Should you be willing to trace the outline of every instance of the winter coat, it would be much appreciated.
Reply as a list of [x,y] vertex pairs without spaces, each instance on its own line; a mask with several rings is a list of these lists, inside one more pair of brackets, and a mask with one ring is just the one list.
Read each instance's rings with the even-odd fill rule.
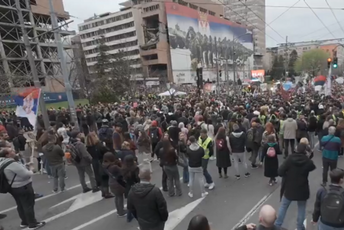
[[244,132],[240,131],[241,132],[236,131],[231,133],[229,139],[230,145],[233,153],[241,153],[245,152],[246,140],[246,134]]
[[151,151],[151,143],[150,139],[146,140],[145,138],[145,140],[140,137],[139,137],[137,141],[138,152],[141,153],[151,153],[152,149]]
[[[265,144],[264,144],[262,152],[262,160],[264,163],[264,176],[270,178],[274,177],[278,177],[278,168],[279,164],[278,159],[278,155],[282,154],[282,153],[278,144],[279,143],[267,143]],[[273,157],[267,156],[267,152],[270,147],[274,148],[276,153],[277,154]]]
[[197,168],[202,166],[202,159],[205,154],[205,153],[204,149],[200,147],[197,143],[193,143],[195,144],[192,144],[187,148],[186,155],[188,159],[188,166],[191,168]]
[[305,137],[308,138],[307,127],[307,123],[305,121],[301,120],[297,120],[297,127],[296,138],[300,139]]
[[48,144],[44,146],[42,150],[47,161],[49,165],[49,166],[53,166],[60,165],[64,163],[63,156],[64,158],[64,152],[60,146],[52,143],[48,143]]
[[283,135],[284,139],[296,139],[296,132],[298,128],[297,123],[293,118],[289,118],[284,122],[283,129]]
[[127,206],[128,210],[132,213],[137,220],[140,228],[140,230],[163,230],[169,215],[167,208],[167,204],[165,199],[162,193],[159,188],[152,184],[148,183],[141,183],[143,182],[133,185],[128,195]]
[[133,168],[135,169],[130,170],[122,169],[122,172],[123,178],[126,182],[125,191],[125,196],[127,199],[127,197],[132,186],[140,182],[139,173],[139,168],[137,167]]
[[78,141],[73,144],[76,149],[77,153],[81,159],[82,160],[78,163],[75,162],[74,165],[77,167],[83,167],[91,165],[92,161],[92,157],[89,152],[88,152],[85,144],[80,141]]
[[[216,150],[216,165],[217,167],[226,168],[231,166],[230,151],[229,143],[229,139],[227,136],[225,140],[215,140]],[[220,149],[216,143],[219,141],[222,141],[223,143],[223,147],[221,148]]]
[[122,172],[120,167],[116,165],[110,165],[106,167],[105,166],[105,170],[109,176],[109,188],[110,188],[112,193],[116,196],[120,196],[124,194],[125,192],[125,187],[124,185]]
[[282,177],[281,194],[281,199],[284,195],[288,200],[295,201],[305,201],[309,199],[310,195],[309,183],[308,178],[309,172],[313,171],[316,167],[313,162],[307,157],[306,153],[294,153],[290,155],[287,158],[278,169],[278,174]]

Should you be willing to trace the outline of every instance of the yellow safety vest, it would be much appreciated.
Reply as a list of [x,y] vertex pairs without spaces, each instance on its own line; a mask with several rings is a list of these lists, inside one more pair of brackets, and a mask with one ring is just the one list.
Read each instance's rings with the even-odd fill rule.
[[284,120],[280,120],[280,130],[279,134],[283,135],[284,133],[283,132]]
[[332,113],[332,117],[334,121],[334,125],[336,125],[337,119],[335,115],[333,114]]
[[205,154],[203,158],[204,159],[209,159],[209,152],[210,152],[208,148],[207,149],[208,144],[213,140],[209,137],[207,137],[207,139],[203,142],[201,137],[200,136],[198,142],[199,146],[203,148],[205,152]]

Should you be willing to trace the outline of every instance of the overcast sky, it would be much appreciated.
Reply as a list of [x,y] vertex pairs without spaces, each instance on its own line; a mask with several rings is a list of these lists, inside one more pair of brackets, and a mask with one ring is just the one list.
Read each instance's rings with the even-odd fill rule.
[[[328,39],[334,38],[309,8],[303,9],[292,8],[277,20],[270,24],[272,21],[289,8],[282,8],[268,7],[271,6],[292,6],[297,2],[296,7],[308,7],[303,0],[266,0],[266,23],[272,27],[267,26],[266,35],[267,47],[275,46],[278,43],[285,42],[285,37],[288,36],[289,42],[309,40]],[[77,30],[77,25],[95,14],[99,14],[107,12],[113,12],[118,11],[120,7],[118,4],[122,0],[63,0],[64,2],[65,10],[69,12],[74,22],[70,27],[72,29]],[[330,10],[320,10],[314,9],[315,12],[336,38],[344,38],[344,32],[340,27]],[[310,7],[328,7],[325,0],[306,0]],[[327,0],[332,8],[344,8],[344,0]],[[344,10],[334,10],[334,12],[342,26],[344,29]],[[280,35],[273,31],[276,30]]]

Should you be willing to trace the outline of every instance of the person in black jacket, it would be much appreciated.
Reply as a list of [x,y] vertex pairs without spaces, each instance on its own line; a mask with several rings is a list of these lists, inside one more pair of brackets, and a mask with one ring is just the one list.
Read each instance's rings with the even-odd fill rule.
[[[315,201],[313,214],[312,221],[314,223],[318,223],[319,229],[343,229],[344,227],[344,222],[339,219],[332,219],[334,218],[338,218],[338,216],[329,210],[328,212],[325,211],[326,207],[322,208],[322,206],[326,204],[323,203],[326,195],[330,192],[334,192],[335,193],[339,192],[342,196],[344,196],[343,191],[343,187],[340,185],[343,183],[344,175],[344,171],[341,169],[336,168],[330,172],[331,184],[328,188],[324,187],[321,187],[318,191],[316,197],[316,201]],[[341,207],[342,211],[344,207]]]
[[278,212],[278,217],[275,223],[276,226],[281,227],[283,223],[288,208],[292,201],[297,201],[298,207],[297,230],[304,230],[305,228],[303,222],[306,216],[306,203],[310,196],[309,182],[308,179],[309,172],[313,171],[316,167],[313,162],[306,154],[307,145],[303,143],[298,145],[296,152],[288,156],[287,158],[278,169],[278,174],[282,177],[281,194],[281,205]]
[[128,195],[127,208],[133,215],[137,219],[139,226],[140,230],[163,230],[165,226],[165,222],[167,221],[169,214],[166,201],[162,193],[159,188],[154,185],[150,183],[151,177],[151,173],[149,167],[141,167],[139,175],[141,182],[133,185]]
[[188,157],[189,177],[189,192],[188,194],[192,199],[193,195],[193,188],[195,180],[195,177],[198,176],[199,184],[201,189],[201,193],[203,197],[207,195],[208,194],[205,190],[204,185],[203,172],[202,163],[202,159],[205,154],[205,152],[203,148],[201,148],[197,142],[196,138],[192,135],[189,139],[190,143],[192,143],[188,147],[186,153],[187,159]]
[[308,128],[308,133],[310,145],[311,149],[314,150],[315,144],[315,135],[317,128],[317,119],[315,115],[314,111],[311,111],[309,119]]

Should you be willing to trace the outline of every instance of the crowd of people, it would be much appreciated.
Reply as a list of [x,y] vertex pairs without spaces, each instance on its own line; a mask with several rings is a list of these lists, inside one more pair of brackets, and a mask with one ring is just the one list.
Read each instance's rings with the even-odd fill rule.
[[[167,99],[141,97],[133,103],[81,106],[77,110],[78,121],[72,122],[68,110],[48,110],[51,127],[43,128],[42,117],[38,117],[39,125],[35,139],[31,137],[9,117],[1,117],[0,132],[0,193],[10,193],[16,202],[22,228],[37,229],[46,224],[36,220],[34,211],[35,193],[32,187],[32,177],[35,172],[40,171],[53,178],[52,191],[56,193],[65,191],[66,164],[76,167],[83,193],[100,191],[104,199],[114,198],[118,217],[125,217],[129,223],[136,218],[141,230],[162,230],[168,218],[167,204],[164,197],[163,192],[171,197],[184,195],[181,183],[188,184],[188,197],[194,197],[195,181],[199,185],[201,196],[205,197],[216,187],[212,176],[207,169],[209,162],[214,161],[218,169],[218,177],[223,179],[249,177],[254,169],[262,167],[268,185],[275,186],[281,177],[281,204],[277,212],[270,206],[264,206],[260,213],[260,225],[249,224],[238,228],[242,230],[260,228],[274,229],[281,228],[289,206],[292,201],[297,201],[298,206],[297,229],[304,230],[303,222],[306,215],[306,203],[310,196],[308,176],[316,167],[312,160],[315,150],[322,151],[323,170],[322,187],[317,193],[313,217],[314,222],[319,222],[320,229],[344,229],[344,195],[341,185],[344,174],[337,166],[338,157],[343,156],[344,138],[344,119],[341,102],[335,98],[321,96],[313,92],[297,94],[284,101],[279,94],[263,93],[254,95],[247,93],[232,96],[208,94],[200,96],[193,94],[183,98],[174,97]],[[206,230],[210,229],[206,216],[197,215],[191,220],[188,230]],[[151,182],[152,164],[157,161],[161,168],[162,191]],[[228,168],[234,164],[235,175],[230,175]],[[327,186],[329,170],[332,185]],[[85,173],[89,177],[90,187],[86,184]],[[179,169],[182,168],[182,180],[180,180]],[[125,210],[125,199],[128,206]]]

